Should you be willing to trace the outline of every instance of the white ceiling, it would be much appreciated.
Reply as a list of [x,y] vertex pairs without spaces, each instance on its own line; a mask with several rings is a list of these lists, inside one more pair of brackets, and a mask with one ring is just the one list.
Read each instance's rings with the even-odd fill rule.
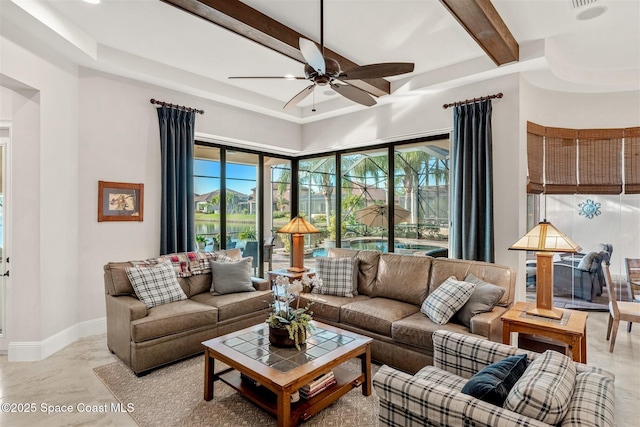
[[[400,98],[494,77],[506,73],[521,72],[533,84],[547,89],[582,92],[604,92],[640,89],[640,0],[590,0],[608,9],[602,16],[588,21],[577,21],[570,0],[492,0],[493,4],[520,45],[520,61],[497,67],[438,0],[325,0],[325,46],[361,65],[382,62],[415,62],[415,72],[390,78],[392,94],[378,99],[378,103],[388,103]],[[291,111],[283,111],[281,106],[310,83],[304,80],[229,80],[228,76],[303,76],[303,65],[280,54],[158,0],[103,0],[96,6],[80,0],[0,0],[0,34],[46,57],[54,50],[80,65],[144,81],[301,123],[365,108],[341,97],[326,87],[315,88],[316,113],[311,112],[312,96]],[[320,0],[242,0],[252,7],[318,42],[320,38]]]

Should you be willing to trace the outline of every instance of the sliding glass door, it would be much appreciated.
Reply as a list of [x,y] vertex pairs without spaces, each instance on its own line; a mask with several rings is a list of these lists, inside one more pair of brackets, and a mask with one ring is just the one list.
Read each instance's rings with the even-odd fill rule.
[[259,220],[258,212],[262,211],[258,197],[258,186],[261,181],[258,175],[258,166],[259,158],[257,154],[227,149],[225,161],[226,175],[225,183],[226,205],[226,248],[241,248],[243,257],[252,257],[252,265],[255,275],[262,256],[259,249],[261,245],[259,239],[261,226]]

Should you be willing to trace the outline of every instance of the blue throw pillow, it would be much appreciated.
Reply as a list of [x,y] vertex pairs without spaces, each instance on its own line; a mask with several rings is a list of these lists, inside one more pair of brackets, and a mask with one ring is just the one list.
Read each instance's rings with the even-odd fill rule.
[[461,392],[495,405],[502,407],[510,390],[525,371],[527,366],[527,354],[510,356],[500,361],[487,366],[478,372],[466,383]]

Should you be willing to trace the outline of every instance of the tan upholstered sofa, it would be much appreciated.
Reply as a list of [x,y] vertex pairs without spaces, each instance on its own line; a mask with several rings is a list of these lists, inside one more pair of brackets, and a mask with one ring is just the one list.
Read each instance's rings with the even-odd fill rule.
[[[141,262],[110,262],[104,266],[104,276],[106,295],[107,329],[107,347],[137,374],[204,351],[201,342],[221,335],[263,322],[268,316],[273,299],[268,280],[251,278],[256,292],[241,292],[215,296],[210,292],[212,277],[208,262],[212,254],[194,253],[171,254],[164,257],[174,259],[175,263],[183,266],[178,281],[188,299],[169,303],[149,308],[137,298],[125,269]],[[241,254],[239,249],[220,251],[232,258],[239,259]]]
[[[314,319],[374,338],[372,346],[372,358],[377,361],[414,374],[424,366],[432,364],[433,356],[432,333],[438,329],[476,335],[498,342],[502,340],[502,323],[500,317],[513,302],[515,287],[515,272],[507,267],[489,263],[422,256],[401,255],[371,251],[333,248],[327,255],[334,258],[353,257],[358,259],[357,296],[349,297],[303,293],[302,298],[304,303],[313,302],[311,309],[314,313]],[[472,316],[469,327],[452,321],[443,325],[436,324],[419,310],[426,297],[452,275],[459,280],[465,279],[469,273],[484,281],[500,286],[506,290],[492,311]]]

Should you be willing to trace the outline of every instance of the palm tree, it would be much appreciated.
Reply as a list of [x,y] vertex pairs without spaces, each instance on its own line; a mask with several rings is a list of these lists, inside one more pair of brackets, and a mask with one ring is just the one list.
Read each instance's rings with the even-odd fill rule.
[[324,199],[326,226],[330,227],[331,203],[331,199],[335,191],[335,175],[336,177],[335,160],[333,157],[324,157],[326,158],[311,159],[300,162],[300,182],[303,183],[303,176],[306,176],[308,180],[307,184],[311,187],[312,185],[318,187]]
[[[405,195],[405,208],[411,212],[411,223],[415,224],[419,222],[419,217],[418,194],[420,186],[420,179],[421,175],[425,175],[430,156],[426,153],[422,151],[412,151],[396,154],[396,170],[401,172],[401,180]],[[407,204],[407,196],[409,196],[409,200]]]
[[280,169],[280,175],[276,178],[277,202],[276,200],[277,209],[280,211],[284,211],[285,200],[284,199],[284,193],[290,189],[290,184],[291,170],[288,168],[284,169]]
[[[360,200],[349,200],[348,206],[343,203],[343,208],[350,207],[354,209],[357,207],[365,207],[368,201],[376,201],[376,196],[368,192],[371,190],[383,190],[386,196],[387,190],[388,168],[387,155],[370,156],[362,153],[343,157],[342,188],[345,189],[343,198],[345,202],[352,196],[356,197]],[[355,190],[360,190],[360,194],[354,194]],[[345,194],[348,190],[351,194],[349,195]],[[346,218],[350,212],[346,215],[342,215]]]

